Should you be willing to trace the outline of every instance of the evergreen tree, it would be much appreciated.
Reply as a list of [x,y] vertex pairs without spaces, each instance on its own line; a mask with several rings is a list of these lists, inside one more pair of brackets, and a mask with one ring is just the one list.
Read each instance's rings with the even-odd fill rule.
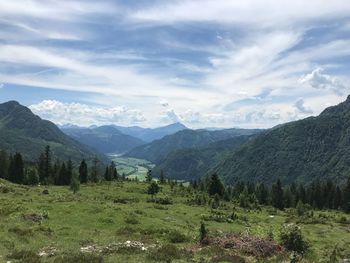
[[91,168],[90,180],[95,183],[99,182],[98,181],[98,166],[99,160],[95,157],[93,160],[93,164]]
[[349,177],[343,191],[342,198],[343,198],[342,203],[343,209],[346,213],[350,213],[350,177]]
[[31,185],[37,185],[39,182],[39,178],[37,170],[33,167],[29,167],[31,168],[26,169],[26,184]]
[[117,170],[117,168],[114,168],[113,173],[113,180],[119,181],[117,180],[119,180],[119,176]]
[[292,193],[289,187],[286,187],[285,191],[284,192],[284,200],[285,204],[284,205],[286,208],[295,207],[295,198]]
[[204,223],[202,221],[200,226],[199,233],[199,239],[200,243],[204,243],[202,242],[206,239],[207,235],[207,231]]
[[152,181],[150,185],[148,186],[147,193],[151,195],[153,200],[154,196],[155,195],[160,191],[160,188],[158,184],[156,183],[158,182]]
[[19,153],[14,153],[16,154],[12,157],[10,157],[9,174],[9,179],[10,181],[15,183],[20,184],[24,183],[25,176],[24,175],[24,165],[21,154]]
[[279,178],[276,183],[272,185],[271,194],[271,201],[273,206],[281,210],[285,209],[284,208],[284,194],[281,182]]
[[165,184],[166,182],[166,178],[162,169],[160,172],[159,180],[160,184]]
[[73,164],[70,158],[67,162],[67,170],[66,181],[67,185],[69,185],[72,179],[73,175]]
[[60,168],[58,180],[57,184],[60,185],[69,185],[70,181],[69,179],[68,181],[67,174],[67,170],[65,162],[62,162],[61,168]]
[[48,144],[45,148],[44,157],[44,166],[45,178],[48,179],[51,177],[52,177],[51,172],[52,172],[51,159],[51,152],[50,147]]
[[38,171],[40,182],[44,182],[46,177],[45,166],[45,154],[43,153],[41,154],[40,155],[38,161]]
[[106,166],[104,175],[104,179],[107,181],[111,181],[110,171],[108,166]]
[[87,183],[88,179],[88,168],[86,163],[84,159],[81,162],[80,166],[79,167],[79,175],[80,183],[84,184]]
[[80,189],[80,181],[78,175],[74,174],[73,174],[71,178],[70,186],[71,192],[72,190],[75,195]]
[[8,179],[9,162],[8,156],[6,152],[2,150],[0,152],[0,178]]
[[223,184],[220,179],[216,173],[215,173],[211,176],[208,187],[208,191],[209,195],[213,196],[216,194],[218,194],[222,198],[225,192],[225,188]]
[[255,194],[258,200],[259,204],[264,205],[266,205],[268,202],[268,194],[269,196],[268,190],[265,186],[264,183],[260,183],[257,187],[256,190],[256,194]]
[[149,169],[146,176],[146,182],[151,182],[152,180],[152,171]]
[[339,186],[338,185],[335,189],[334,197],[333,202],[333,208],[335,209],[339,209],[341,207],[342,203],[342,194],[341,190]]

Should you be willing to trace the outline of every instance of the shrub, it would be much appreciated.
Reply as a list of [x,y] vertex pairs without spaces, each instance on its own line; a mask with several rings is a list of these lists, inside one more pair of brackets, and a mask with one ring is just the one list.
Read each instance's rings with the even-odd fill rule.
[[282,245],[288,250],[297,252],[303,255],[306,250],[307,250],[308,246],[307,242],[304,239],[302,235],[300,227],[295,224],[288,224],[283,226],[281,232],[280,237]]
[[187,241],[188,239],[188,237],[184,234],[181,232],[177,230],[173,230],[168,233],[168,240],[172,243],[182,243]]
[[137,218],[135,217],[137,216],[129,215],[124,219],[124,220],[126,224],[131,224],[136,225],[134,224],[139,224],[139,222]]
[[153,251],[150,251],[149,255],[148,253],[148,258],[154,262],[171,262],[175,259],[179,259],[181,255],[181,251],[174,245],[172,244],[168,244],[166,245],[161,247]]

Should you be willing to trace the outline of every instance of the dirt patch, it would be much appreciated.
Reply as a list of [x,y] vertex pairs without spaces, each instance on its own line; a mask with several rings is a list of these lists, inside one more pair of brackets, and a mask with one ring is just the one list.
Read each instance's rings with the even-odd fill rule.
[[248,255],[253,256],[257,258],[266,258],[283,251],[283,247],[278,244],[274,241],[269,239],[257,237],[252,236],[243,234],[225,234],[218,237],[210,237],[206,240],[209,245],[215,245],[227,249],[234,249]]

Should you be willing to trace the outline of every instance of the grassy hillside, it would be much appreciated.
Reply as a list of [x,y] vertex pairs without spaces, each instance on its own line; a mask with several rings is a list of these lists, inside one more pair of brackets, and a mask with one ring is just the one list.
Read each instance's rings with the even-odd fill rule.
[[202,147],[214,142],[242,135],[248,135],[255,134],[261,130],[230,129],[225,130],[212,131],[204,130],[184,130],[176,133],[172,135],[166,136],[163,139],[157,140],[151,143],[137,147],[126,154],[126,156],[149,160],[150,161],[156,164],[160,163],[166,158],[168,154],[174,151],[182,149],[187,149],[195,147]]
[[162,171],[168,176],[173,179],[184,180],[190,180],[197,179],[204,175],[211,167],[213,167],[230,153],[251,139],[251,136],[238,136],[233,138],[211,143],[206,146],[187,149],[182,149],[174,151],[168,154],[167,157],[152,170],[154,175],[159,176],[160,172]]
[[112,126],[101,126],[93,129],[87,128],[65,128],[61,130],[65,133],[76,140],[85,145],[87,145],[102,153],[106,154],[115,153],[123,153],[132,149],[138,146],[145,144],[142,140],[122,133],[119,130]]
[[55,158],[59,158],[65,160],[69,158],[79,161],[83,158],[89,159],[94,157],[96,155],[102,160],[107,160],[106,157],[97,154],[92,150],[72,139],[57,128],[54,124],[35,115],[27,108],[14,101],[11,101],[6,103],[0,104],[0,149],[13,153],[17,151],[21,153],[25,159],[31,161],[36,160],[47,144],[50,145]]
[[[256,247],[255,242],[261,245],[278,243],[281,224],[297,222],[310,245],[310,249],[305,256],[303,262],[327,262],[334,248],[337,247],[338,259],[350,257],[350,216],[339,212],[317,211],[306,221],[299,219],[293,209],[282,212],[268,207],[263,207],[259,210],[243,210],[233,203],[223,202],[218,209],[212,209],[208,206],[190,204],[195,194],[178,185],[172,189],[167,185],[162,185],[162,190],[158,197],[171,197],[172,204],[157,204],[149,202],[150,196],[145,193],[146,183],[131,182],[91,185],[83,185],[79,193],[74,195],[65,187],[51,186],[47,188],[50,194],[42,194],[44,187],[32,187],[12,185],[0,179],[0,260],[15,262],[62,262],[66,263],[75,262],[219,262],[271,262],[288,262],[289,252],[276,252],[258,259],[250,254],[261,250],[249,250]],[[225,248],[220,245],[199,245],[198,241],[200,221],[205,223],[210,235],[223,240],[227,237],[226,233],[236,233],[238,240],[246,240],[243,249]],[[236,218],[230,219],[233,212]],[[268,241],[270,237],[276,241]]]

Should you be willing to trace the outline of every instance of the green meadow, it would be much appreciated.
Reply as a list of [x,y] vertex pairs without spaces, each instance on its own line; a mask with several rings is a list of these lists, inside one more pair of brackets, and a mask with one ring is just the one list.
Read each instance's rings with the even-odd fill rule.
[[[296,223],[301,227],[302,233],[309,245],[308,249],[301,262],[339,262],[343,259],[350,258],[350,216],[337,211],[313,211],[306,217],[297,216],[295,209],[280,211],[270,207],[260,207],[249,210],[241,208],[233,202],[221,202],[217,210],[208,205],[194,205],[191,201],[196,194],[193,189],[177,185],[172,187],[167,184],[161,185],[161,190],[153,200],[147,193],[148,184],[144,182],[129,181],[82,185],[78,193],[73,194],[68,187],[52,186],[19,186],[0,180],[0,262],[180,262],[290,262],[291,253],[283,249],[263,257],[256,257],[249,252],[249,246],[255,245],[248,242],[245,249],[221,247],[220,243],[207,245],[199,243],[199,228],[203,221],[209,236],[220,238],[229,233],[244,237],[251,237],[261,241],[265,240],[278,244],[281,226],[287,223]],[[335,254],[336,261],[331,261]],[[48,193],[42,193],[46,189]]]

